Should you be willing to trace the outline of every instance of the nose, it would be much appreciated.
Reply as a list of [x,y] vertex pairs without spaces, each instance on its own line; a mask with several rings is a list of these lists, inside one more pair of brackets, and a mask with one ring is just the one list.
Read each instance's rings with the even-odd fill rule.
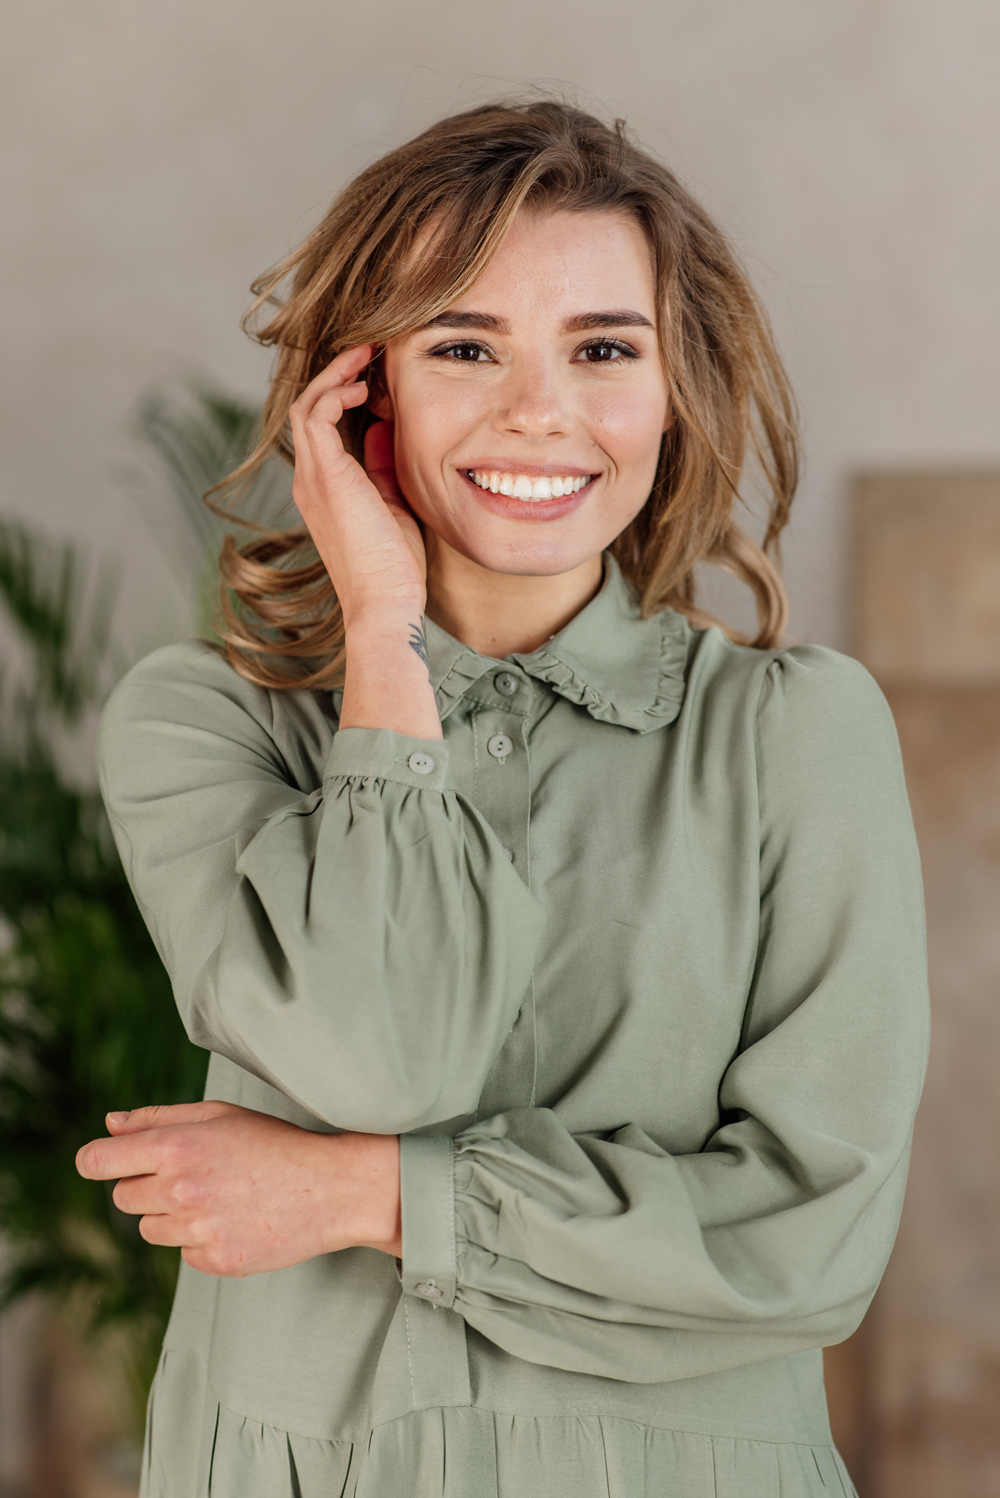
[[494,418],[498,431],[534,438],[542,438],[567,434],[571,425],[567,392],[561,388],[557,370],[543,357],[515,359],[509,367],[501,386],[500,401]]

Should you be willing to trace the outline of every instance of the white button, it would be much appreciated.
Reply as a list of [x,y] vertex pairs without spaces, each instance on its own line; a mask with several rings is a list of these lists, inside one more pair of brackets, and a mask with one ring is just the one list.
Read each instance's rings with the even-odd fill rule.
[[511,862],[513,862],[515,857],[513,850],[507,847],[504,847],[503,850],[504,853]]
[[418,1283],[415,1287],[416,1293],[425,1298],[435,1300],[442,1298],[443,1293],[439,1287],[432,1281]]
[[505,696],[513,696],[517,690],[517,679],[509,672],[501,672],[494,678],[494,684],[498,692]]
[[511,752],[513,748],[513,741],[506,735],[501,732],[492,736],[487,743],[487,749],[490,755],[499,760],[504,760]]
[[421,751],[417,751],[409,755],[407,762],[409,768],[415,773],[422,775],[430,774],[435,769],[435,762],[432,756]]

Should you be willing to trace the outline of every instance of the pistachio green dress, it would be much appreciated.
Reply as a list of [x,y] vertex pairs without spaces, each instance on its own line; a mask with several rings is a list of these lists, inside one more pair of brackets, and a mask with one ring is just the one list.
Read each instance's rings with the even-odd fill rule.
[[443,722],[444,742],[337,726],[338,694],[266,692],[242,680],[211,645],[195,641],[156,651],[119,684],[103,716],[102,781],[121,852],[193,1041],[212,1052],[207,1094],[322,1130],[364,1130],[402,1135],[403,1260],[357,1248],[240,1281],[183,1271],[150,1403],[143,1498],[823,1498],[854,1493],[827,1426],[820,1348],[849,1336],[863,1315],[893,1245],[928,1037],[921,880],[893,725],[882,695],[859,664],[825,649],[748,650],[669,611],[644,621],[610,556],[601,592],[563,631],[533,653],[488,660],[429,624],[431,669]]

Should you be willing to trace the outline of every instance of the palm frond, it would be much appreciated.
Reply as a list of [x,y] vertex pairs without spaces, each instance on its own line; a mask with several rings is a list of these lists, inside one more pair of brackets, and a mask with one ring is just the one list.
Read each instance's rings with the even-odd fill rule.
[[16,707],[33,721],[46,710],[67,726],[75,724],[98,691],[100,666],[107,653],[116,589],[115,574],[105,565],[87,587],[82,558],[70,543],[56,542],[16,521],[0,521],[0,602],[27,657],[27,688],[21,686]]
[[[239,496],[239,507],[228,522],[205,503],[204,493],[235,470],[253,450],[259,429],[261,413],[255,407],[206,385],[198,383],[186,391],[154,390],[140,405],[133,430],[154,463],[153,482],[141,481],[138,490],[145,511],[168,548],[174,552],[188,582],[208,557],[214,562],[224,533],[239,527],[241,518],[254,523],[278,524],[290,505],[290,480],[287,470],[277,462],[267,464],[251,487]],[[174,503],[165,511],[160,502],[164,485]],[[182,530],[175,525],[178,514],[186,524]]]
[[[0,1207],[9,1253],[0,1293],[0,1307],[33,1292],[72,1309],[74,1320],[96,1335],[114,1327],[124,1333],[137,1425],[168,1313],[179,1260],[177,1250],[150,1247],[139,1236],[135,1219],[117,1211],[107,1184],[84,1181],[74,1169],[79,1144],[104,1132],[104,1112],[153,1102],[192,1100],[202,1095],[207,1057],[187,1041],[174,1005],[168,978],[125,879],[97,789],[68,774],[55,749],[60,736],[74,733],[99,704],[116,666],[112,622],[116,580],[110,569],[90,567],[80,551],[17,522],[0,519],[0,609],[20,646],[24,668],[0,691]],[[162,510],[164,534],[186,558],[191,592],[206,588],[224,524],[202,505],[201,493],[241,461],[253,438],[257,414],[239,401],[199,388],[181,401],[154,395],[143,405],[138,425],[169,502]],[[269,518],[281,507],[280,487],[269,473],[251,498]]]

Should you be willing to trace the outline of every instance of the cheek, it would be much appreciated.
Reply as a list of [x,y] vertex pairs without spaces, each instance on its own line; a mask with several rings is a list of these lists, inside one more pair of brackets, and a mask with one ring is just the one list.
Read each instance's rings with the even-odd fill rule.
[[591,430],[622,476],[633,473],[645,475],[657,462],[667,411],[666,393],[655,390],[608,392],[604,399],[595,402],[591,412]]
[[425,484],[439,477],[452,451],[481,423],[483,400],[478,392],[447,380],[430,378],[401,384],[394,394],[396,462],[398,474]]

